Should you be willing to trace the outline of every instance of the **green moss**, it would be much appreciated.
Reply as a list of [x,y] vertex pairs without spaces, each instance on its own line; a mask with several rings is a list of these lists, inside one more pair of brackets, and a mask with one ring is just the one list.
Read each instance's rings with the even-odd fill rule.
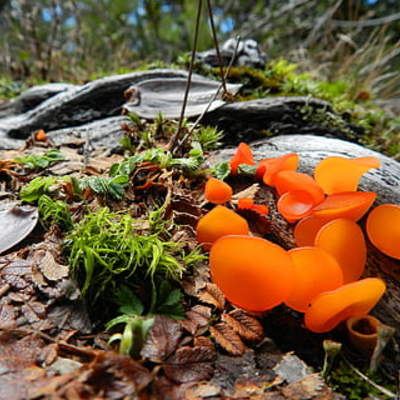
[[[341,361],[336,368],[330,375],[329,379],[329,383],[332,389],[343,394],[349,400],[363,400],[367,398],[371,395],[374,395],[383,400],[390,398],[375,388],[365,380],[358,375],[343,361]],[[388,385],[380,375],[374,375],[372,376],[368,376],[371,380],[379,385],[384,387],[390,391],[396,393],[396,389],[395,385]]]

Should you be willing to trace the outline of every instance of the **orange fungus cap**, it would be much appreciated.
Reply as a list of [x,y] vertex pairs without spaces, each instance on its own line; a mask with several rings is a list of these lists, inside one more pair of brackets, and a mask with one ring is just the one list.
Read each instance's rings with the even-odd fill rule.
[[279,199],[277,203],[277,208],[279,213],[289,222],[293,222],[302,218],[310,214],[314,205],[314,199],[306,192],[298,190],[284,193]]
[[202,243],[206,249],[210,248],[212,243],[222,236],[231,234],[242,235],[249,235],[249,227],[247,221],[242,217],[233,211],[223,206],[218,205],[201,218],[198,223],[196,229],[196,234],[198,242]]
[[367,314],[376,304],[385,292],[386,285],[380,278],[367,278],[344,285],[333,291],[322,293],[315,298],[305,314],[305,324],[308,329],[314,332],[320,333],[329,331],[336,327],[340,322],[349,318]]
[[380,168],[380,160],[374,157],[363,157],[351,159],[340,157],[328,157],[318,163],[315,169],[314,175],[317,182],[322,188],[326,194],[331,194],[350,191],[356,191],[362,175],[372,168]]
[[294,237],[296,245],[300,247],[307,246],[314,246],[315,238],[318,232],[325,224],[329,222],[329,220],[315,216],[316,215],[309,215],[300,220],[296,225],[294,229]]
[[272,158],[264,159],[259,162],[257,166],[256,173],[256,177],[263,180],[266,185],[272,185],[273,176],[278,172],[282,170],[290,170],[294,171],[297,169],[299,161],[299,156],[295,153],[291,153],[276,158]]
[[223,236],[212,246],[209,259],[212,278],[230,302],[241,308],[251,311],[263,311],[274,307],[285,301],[292,289],[293,283],[293,266],[291,258],[283,248],[265,239],[247,236],[232,236]]
[[284,170],[279,172],[274,175],[273,182],[273,186],[275,186],[279,195],[292,191],[303,191],[308,193],[312,198],[315,206],[324,200],[324,195],[323,191],[315,181],[312,177],[306,174],[288,170]]
[[400,206],[392,204],[384,204],[377,207],[368,215],[366,227],[368,236],[373,245],[385,254],[396,259],[400,259]]
[[222,204],[230,200],[233,192],[231,186],[224,182],[218,179],[211,177],[207,182],[205,186],[205,199],[210,202],[216,204]]
[[333,290],[337,288],[343,284],[343,274],[340,266],[334,257],[322,249],[315,247],[301,247],[290,250],[288,253],[292,260],[294,265],[294,280],[295,284],[291,293],[284,303],[293,309],[304,313],[313,299],[322,292]]
[[253,154],[251,149],[247,144],[242,142],[243,143],[240,143],[235,153],[230,162],[231,174],[236,174],[237,173],[237,169],[240,164],[255,165],[255,162],[253,158]]
[[354,221],[346,219],[336,219],[326,224],[319,230],[315,240],[315,246],[322,248],[336,258],[343,271],[344,283],[348,283],[357,280],[363,272],[365,267],[367,252],[363,231]]
[[330,219],[339,218],[346,218],[358,221],[369,209],[377,197],[376,193],[372,192],[344,192],[327,196],[325,200],[314,208],[312,213],[317,216]]

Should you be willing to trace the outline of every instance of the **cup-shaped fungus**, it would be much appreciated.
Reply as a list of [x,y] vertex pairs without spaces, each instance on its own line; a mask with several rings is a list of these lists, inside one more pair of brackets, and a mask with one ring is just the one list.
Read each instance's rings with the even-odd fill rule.
[[306,192],[298,190],[287,192],[280,197],[277,203],[277,207],[278,211],[287,221],[291,223],[296,221],[310,214],[314,206],[314,199]]
[[241,164],[254,165],[256,164],[253,158],[253,154],[251,149],[247,144],[242,142],[243,143],[240,143],[235,153],[230,162],[231,173],[236,175],[238,167]]
[[292,291],[289,296],[284,303],[296,311],[305,312],[312,301],[316,296],[323,292],[334,290],[343,284],[343,274],[340,266],[334,257],[322,249],[315,247],[301,247],[287,251],[292,260],[294,265],[294,280],[295,284]]
[[278,172],[284,170],[290,170],[294,171],[297,169],[299,161],[299,156],[295,153],[291,153],[275,158],[271,158],[260,160],[257,166],[256,173],[256,177],[263,180],[264,183],[271,186],[274,175]]
[[331,220],[319,217],[313,215],[309,215],[300,220],[296,225],[293,233],[296,245],[300,247],[307,246],[314,246],[316,236],[319,230],[326,224]]
[[377,195],[373,192],[344,192],[327,196],[325,200],[313,208],[312,214],[320,217],[329,219],[342,218],[346,218],[357,221],[366,213],[373,203]]
[[349,338],[351,343],[356,349],[365,354],[372,354],[376,346],[378,338],[378,326],[382,323],[374,317],[369,315],[364,315],[366,316],[352,317],[346,320],[346,326],[348,333]]
[[356,191],[361,177],[365,173],[372,168],[380,168],[380,161],[374,157],[363,157],[351,159],[340,157],[328,157],[318,163],[314,172],[315,179],[326,194],[331,194],[350,191]]
[[253,199],[249,198],[240,198],[238,201],[238,209],[243,210],[252,210],[256,212],[261,215],[265,216],[268,214],[269,210],[267,206],[259,204],[255,204]]
[[307,192],[312,198],[315,206],[320,203],[324,200],[324,195],[323,191],[311,176],[301,173],[295,171],[285,170],[286,171],[281,171],[274,175],[273,180],[273,184],[276,188],[278,193],[280,196],[287,192],[296,191],[300,191]]
[[312,302],[305,314],[305,324],[308,329],[314,332],[320,333],[329,331],[336,327],[339,323],[351,317],[355,317],[365,315],[373,308],[382,296],[386,287],[384,282],[378,278],[367,278],[344,285],[333,291],[321,293]]
[[218,205],[200,219],[196,228],[196,233],[198,242],[202,243],[205,249],[210,249],[213,242],[225,235],[249,235],[249,227],[246,220],[233,211],[223,206]]
[[392,204],[384,204],[377,207],[368,215],[366,227],[368,236],[373,245],[385,254],[396,259],[400,259],[400,206]]
[[365,267],[367,252],[363,231],[354,221],[346,219],[336,219],[326,224],[319,230],[315,240],[315,246],[323,249],[335,257],[342,269],[343,273],[343,279],[344,283],[348,283],[357,280],[363,272]]
[[230,200],[233,192],[231,186],[224,182],[218,179],[212,177],[208,179],[208,180],[205,186],[205,199],[210,202],[216,204],[222,204]]
[[291,258],[283,248],[265,239],[247,236],[223,236],[212,246],[209,259],[212,278],[230,302],[248,311],[263,311],[274,307],[285,301],[292,289],[293,283],[293,266]]

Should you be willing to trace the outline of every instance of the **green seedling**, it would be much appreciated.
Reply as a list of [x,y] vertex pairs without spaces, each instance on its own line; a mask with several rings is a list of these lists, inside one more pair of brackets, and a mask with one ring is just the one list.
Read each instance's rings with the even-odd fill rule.
[[65,160],[65,156],[57,149],[52,149],[41,155],[35,155],[31,154],[26,156],[18,157],[15,158],[15,162],[22,165],[27,169],[33,170],[40,169],[44,169],[48,167],[52,163]]

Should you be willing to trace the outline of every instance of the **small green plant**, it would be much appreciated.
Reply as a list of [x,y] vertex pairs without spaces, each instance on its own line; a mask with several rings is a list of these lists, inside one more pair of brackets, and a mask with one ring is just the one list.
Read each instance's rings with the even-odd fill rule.
[[65,156],[57,149],[52,149],[41,155],[34,155],[32,154],[20,157],[15,157],[15,162],[22,165],[27,169],[33,170],[38,169],[44,169],[48,167],[52,163],[65,160]]
[[60,229],[64,231],[68,231],[72,229],[73,225],[70,211],[68,205],[64,201],[51,199],[48,195],[41,195],[38,201],[38,205],[40,220],[46,228],[50,227],[52,225],[58,225]]
[[118,311],[121,314],[109,321],[106,325],[106,329],[110,330],[114,328],[118,325],[125,324],[122,333],[115,333],[110,337],[109,344],[119,340],[119,353],[138,357],[149,330],[153,324],[155,315],[165,315],[172,318],[179,319],[184,319],[184,308],[182,304],[183,298],[183,293],[178,289],[174,288],[169,281],[163,280],[157,285],[153,286],[150,304],[150,308],[145,312],[146,308],[144,304],[134,292],[127,285],[122,285],[116,292],[115,302],[119,305]]
[[111,197],[115,199],[120,200],[124,197],[125,189],[129,182],[129,177],[125,175],[116,175],[118,176],[111,177],[89,176],[81,178],[78,182],[79,188],[81,192],[86,188],[90,188],[94,193],[106,196],[107,197]]
[[221,145],[220,140],[221,141],[223,137],[223,131],[218,131],[215,127],[211,127],[207,126],[208,127],[201,127],[193,132],[193,141],[199,142],[201,146],[204,151],[209,151],[217,149]]
[[115,290],[119,282],[124,281],[137,282],[150,284],[158,277],[175,280],[181,278],[186,266],[183,260],[182,251],[182,244],[160,239],[159,234],[154,234],[141,230],[144,221],[135,220],[129,215],[125,215],[110,212],[106,207],[95,212],[87,214],[66,238],[65,246],[72,272],[78,280],[82,289],[82,294],[87,297],[91,306],[106,292]]
[[67,176],[63,177],[57,177],[49,176],[47,177],[39,177],[35,178],[26,185],[20,190],[20,196],[21,200],[28,202],[36,202],[42,196],[46,194],[52,197],[58,197],[61,193],[61,181],[71,181],[71,177]]

